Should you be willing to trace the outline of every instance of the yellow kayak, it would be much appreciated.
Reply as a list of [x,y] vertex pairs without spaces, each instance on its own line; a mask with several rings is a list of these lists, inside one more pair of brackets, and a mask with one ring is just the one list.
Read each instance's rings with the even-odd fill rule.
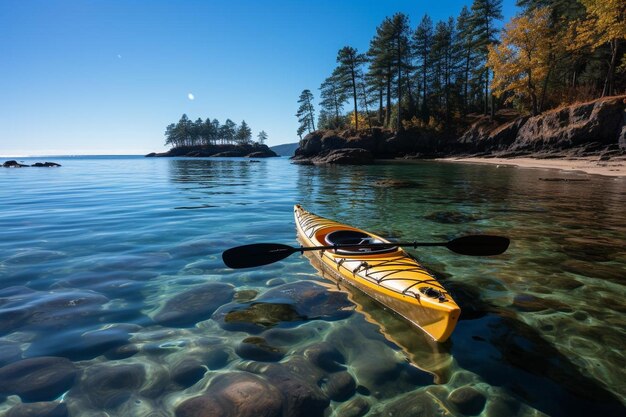
[[425,332],[435,341],[443,342],[449,338],[455,327],[460,315],[460,308],[434,276],[430,273],[411,256],[400,247],[371,248],[363,247],[359,248],[358,244],[381,243],[390,242],[371,233],[318,216],[303,209],[299,204],[293,207],[298,236],[303,246],[308,247],[354,244],[354,247],[338,249],[314,251],[313,255],[319,262],[323,271],[330,273],[339,282],[345,282],[358,289],[392,310]]

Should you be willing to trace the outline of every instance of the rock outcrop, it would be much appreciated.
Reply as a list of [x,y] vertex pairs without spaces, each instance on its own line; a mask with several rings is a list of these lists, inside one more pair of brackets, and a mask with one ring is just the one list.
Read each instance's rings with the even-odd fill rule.
[[151,153],[146,155],[146,157],[174,157],[178,156],[193,157],[252,157],[256,158],[275,157],[279,156],[266,145],[254,144],[228,145],[210,145],[184,146],[173,148],[166,152],[162,153]]
[[379,128],[363,131],[346,130],[342,131],[321,130],[310,133],[301,141],[293,159],[294,163],[303,164],[370,164],[376,159],[390,159],[407,155],[422,154],[434,154],[437,150],[437,143],[441,141],[439,137],[429,132],[410,131],[397,133]]
[[568,156],[598,154],[612,151],[621,153],[626,151],[626,96],[615,96],[569,106],[549,111],[534,117],[520,117],[502,124],[490,123],[488,117],[481,118],[471,126],[452,148],[462,153],[490,153],[505,156],[532,155],[539,156]]
[[321,130],[310,133],[301,142],[292,159],[297,164],[318,164],[331,163],[360,164],[371,163],[374,159],[439,157],[452,156],[492,156],[512,157],[516,156],[557,157],[598,155],[604,158],[626,153],[626,95],[605,98],[555,109],[533,117],[520,115],[510,110],[501,110],[494,117],[475,115],[471,124],[462,135],[425,129],[412,129],[399,133],[377,128],[358,132],[351,130],[337,131]]
[[43,162],[45,163],[38,162],[32,165],[23,164],[18,162],[14,160],[10,160],[3,163],[2,166],[6,168],[19,168],[32,166],[33,167],[60,167],[61,165],[57,163],[51,162]]

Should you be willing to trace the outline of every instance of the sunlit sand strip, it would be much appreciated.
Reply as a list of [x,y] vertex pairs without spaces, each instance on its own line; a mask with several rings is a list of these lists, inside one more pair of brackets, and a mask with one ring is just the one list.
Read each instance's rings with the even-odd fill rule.
[[483,164],[510,165],[525,168],[557,169],[567,171],[579,171],[591,174],[620,177],[626,177],[626,160],[621,158],[607,161],[600,161],[598,157],[584,157],[573,159],[546,159],[524,158],[488,158],[470,157],[468,158],[445,158],[437,159],[438,161],[447,162],[478,163]]

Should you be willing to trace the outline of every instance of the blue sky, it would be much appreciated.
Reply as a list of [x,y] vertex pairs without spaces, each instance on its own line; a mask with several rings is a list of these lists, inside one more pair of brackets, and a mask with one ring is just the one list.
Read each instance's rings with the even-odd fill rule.
[[[254,136],[262,129],[268,133],[270,146],[297,141],[296,103],[302,89],[310,89],[318,101],[318,86],[333,71],[337,50],[348,44],[365,53],[376,28],[386,16],[401,12],[408,14],[414,28],[426,12],[436,21],[457,15],[464,4],[471,5],[471,0],[410,1],[390,0],[332,0],[315,1],[285,0],[177,1],[141,0],[0,0],[0,155],[139,154],[165,150],[163,133],[167,124],[176,122],[184,112],[193,120],[199,117],[217,118],[222,124],[228,117],[239,124],[243,119],[251,126]],[[516,13],[515,0],[504,0],[503,14],[507,20]]]

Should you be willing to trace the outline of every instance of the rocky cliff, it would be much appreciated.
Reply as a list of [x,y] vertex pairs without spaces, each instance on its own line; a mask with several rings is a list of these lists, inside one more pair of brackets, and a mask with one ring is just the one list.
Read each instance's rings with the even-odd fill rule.
[[504,156],[558,156],[598,154],[608,152],[621,153],[626,152],[626,95],[606,98],[555,109],[533,117],[519,117],[502,124],[490,124],[487,117],[478,120],[460,137],[453,149],[461,153],[489,153]]
[[[351,130],[339,131],[318,131],[310,133],[301,141],[293,159],[296,163],[367,163],[373,159],[419,157],[439,157],[461,155],[486,156],[511,156],[560,157],[584,155],[609,155],[626,153],[626,95],[611,97],[555,109],[534,117],[520,116],[510,111],[499,112],[494,119],[488,116],[476,116],[469,127],[462,135],[415,129],[398,134],[380,129],[356,132]],[[339,157],[343,154],[352,154],[358,156],[353,162],[347,157]]]

